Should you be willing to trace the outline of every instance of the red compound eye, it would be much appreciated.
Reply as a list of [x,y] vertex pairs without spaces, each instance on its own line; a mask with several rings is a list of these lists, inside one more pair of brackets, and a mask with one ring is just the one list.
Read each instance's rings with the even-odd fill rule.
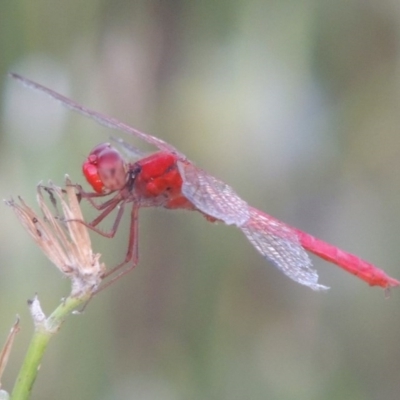
[[104,143],[97,146],[92,150],[82,166],[83,173],[87,181],[97,193],[106,193],[121,189],[125,185],[126,177],[126,169],[125,164],[119,152],[108,143]]

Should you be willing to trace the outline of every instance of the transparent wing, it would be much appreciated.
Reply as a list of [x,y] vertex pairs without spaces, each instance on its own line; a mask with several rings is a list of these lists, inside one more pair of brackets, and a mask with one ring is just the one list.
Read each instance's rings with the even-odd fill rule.
[[161,150],[171,152],[178,155],[183,158],[186,157],[171,145],[160,139],[140,131],[125,124],[112,117],[107,116],[85,107],[66,97],[48,88],[26,78],[14,73],[10,73],[9,75],[26,86],[33,89],[46,94],[66,107],[78,113],[94,120],[98,123],[108,128],[115,129],[130,134],[147,142],[155,146]]
[[241,227],[250,217],[249,207],[247,203],[238,196],[232,188],[223,182],[201,170],[189,162],[185,161],[178,161],[178,166],[183,182],[181,190],[184,196],[197,208],[204,213],[217,219],[221,220],[227,224],[233,224]]
[[308,255],[301,245],[297,233],[284,224],[254,208],[249,207],[250,217],[248,221],[240,228],[257,250],[267,259],[271,261],[286,275],[293,280],[314,290],[324,290],[329,288],[318,283],[318,274],[312,267],[311,261]]
[[147,153],[143,151],[129,143],[125,142],[123,139],[114,137],[110,137],[112,138],[110,139],[119,144],[126,155],[130,160],[136,160],[144,157],[148,154]]
[[328,287],[318,284],[318,274],[313,268],[309,256],[301,245],[296,232],[286,225],[254,208],[250,207],[246,202],[239,197],[231,187],[187,161],[178,161],[178,167],[183,180],[181,193],[201,211],[228,224],[233,224],[238,226],[257,250],[267,259],[271,261],[285,274],[293,280],[314,290],[324,290]]

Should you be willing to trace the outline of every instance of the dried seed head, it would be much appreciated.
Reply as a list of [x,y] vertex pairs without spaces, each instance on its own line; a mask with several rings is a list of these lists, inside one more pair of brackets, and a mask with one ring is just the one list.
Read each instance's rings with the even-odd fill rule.
[[66,276],[72,281],[72,296],[83,292],[94,291],[99,285],[106,266],[99,261],[101,255],[93,253],[90,239],[86,226],[77,221],[84,219],[81,211],[74,187],[66,176],[66,188],[62,189],[50,183],[50,199],[54,206],[59,201],[62,207],[63,217],[58,216],[56,211],[51,212],[44,199],[42,185],[38,186],[37,200],[44,216],[40,218],[19,196],[19,204],[13,200],[4,201],[7,205],[11,206],[22,224],[52,263]]

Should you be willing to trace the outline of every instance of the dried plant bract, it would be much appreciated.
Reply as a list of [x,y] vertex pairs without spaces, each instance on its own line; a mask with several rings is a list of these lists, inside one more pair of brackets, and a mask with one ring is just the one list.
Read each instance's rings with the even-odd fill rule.
[[89,235],[86,226],[80,222],[83,218],[75,190],[68,177],[66,177],[66,186],[64,190],[50,182],[48,190],[53,203],[59,202],[62,209],[63,216],[58,216],[55,208],[52,212],[44,199],[49,193],[44,194],[42,184],[37,187],[37,201],[44,216],[40,216],[19,197],[19,202],[7,199],[6,204],[11,206],[22,224],[52,263],[66,276],[72,281],[71,295],[80,295],[87,292],[94,292],[99,286],[105,270],[104,264],[100,263],[100,255],[93,252]]

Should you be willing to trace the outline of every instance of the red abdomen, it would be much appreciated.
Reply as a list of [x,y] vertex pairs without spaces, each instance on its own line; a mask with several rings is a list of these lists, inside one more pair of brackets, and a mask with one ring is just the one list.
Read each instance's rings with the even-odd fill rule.
[[388,288],[392,286],[398,286],[400,282],[389,276],[382,270],[378,268],[374,265],[350,253],[344,251],[338,248],[297,229],[293,228],[296,232],[302,246],[307,250],[326,260],[335,264],[363,280],[372,286],[380,286],[384,288]]

